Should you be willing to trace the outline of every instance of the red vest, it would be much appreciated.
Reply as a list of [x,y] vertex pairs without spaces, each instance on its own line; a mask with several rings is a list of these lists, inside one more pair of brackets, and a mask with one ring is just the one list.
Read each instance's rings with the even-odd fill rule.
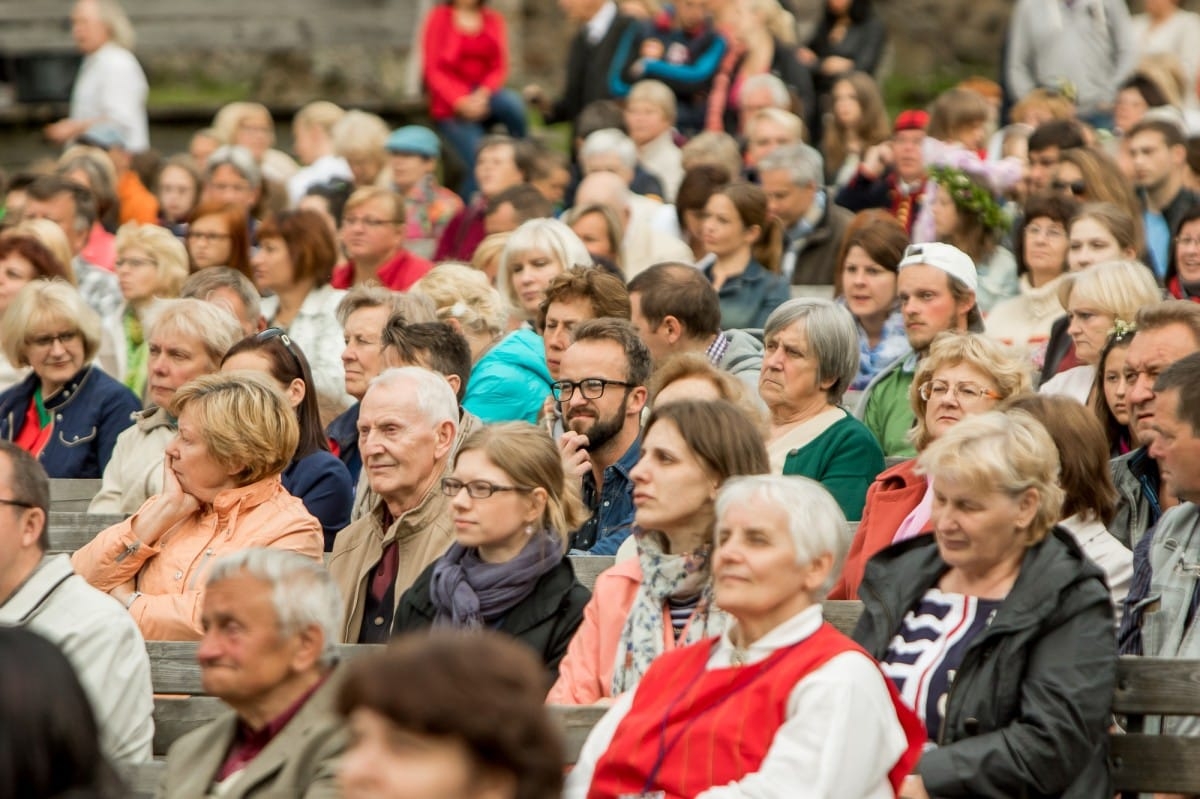
[[[668,799],[688,799],[712,787],[728,784],[758,770],[786,716],[789,694],[801,680],[839,654],[855,651],[871,656],[826,622],[808,639],[779,650],[757,664],[704,670],[716,641],[705,641],[659,656],[639,683],[635,702],[618,726],[609,747],[596,763],[588,799],[613,799],[623,794],[662,790]],[[900,700],[891,683],[885,678],[893,705],[909,740],[909,747],[888,775],[896,791],[917,762],[927,737],[924,726]]]

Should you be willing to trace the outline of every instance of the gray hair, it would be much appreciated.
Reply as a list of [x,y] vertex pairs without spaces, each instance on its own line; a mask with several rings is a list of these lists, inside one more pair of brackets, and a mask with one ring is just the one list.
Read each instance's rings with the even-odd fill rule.
[[208,267],[191,274],[184,283],[180,293],[181,298],[191,298],[211,302],[212,294],[220,289],[227,289],[235,294],[241,302],[248,317],[245,321],[256,325],[261,316],[261,298],[256,288],[247,276],[236,270],[229,267]]
[[716,528],[719,532],[722,519],[731,506],[748,504],[758,511],[765,505],[772,505],[783,512],[788,520],[788,532],[795,548],[797,564],[808,563],[826,554],[833,555],[833,567],[813,599],[823,599],[841,572],[850,542],[845,515],[829,491],[818,482],[805,477],[776,475],[733,476],[720,487],[715,504]]
[[777,333],[799,321],[803,321],[810,350],[815,354],[817,365],[816,379],[819,383],[830,378],[836,379],[826,392],[830,402],[836,404],[840,402],[845,392],[858,373],[860,355],[856,322],[848,310],[830,300],[819,298],[794,298],[783,303],[768,317],[764,330],[764,340],[768,340]]
[[319,663],[325,667],[333,666],[337,658],[337,646],[341,638],[342,599],[337,585],[321,563],[289,550],[269,548],[249,548],[223,556],[213,564],[206,581],[206,586],[243,574],[271,585],[272,601],[281,633],[286,637],[315,624],[323,634],[323,646]]
[[364,308],[387,308],[389,318],[399,313],[407,324],[430,322],[437,321],[436,307],[432,299],[423,293],[417,291],[397,292],[374,282],[357,284],[350,288],[338,303],[335,312],[339,325],[344,328],[352,314]]
[[511,233],[501,254],[499,267],[495,284],[513,308],[521,307],[511,280],[510,264],[518,256],[535,249],[542,250],[556,259],[564,272],[575,266],[593,266],[594,262],[584,243],[570,227],[558,219],[544,218],[527,220]]
[[227,165],[231,167],[250,183],[252,188],[257,189],[261,187],[262,181],[262,175],[259,167],[250,151],[243,147],[235,145],[225,145],[216,149],[210,156],[205,165],[204,176],[205,183],[210,182],[216,170],[223,165]]
[[117,0],[94,0],[97,9],[98,17],[108,30],[110,41],[127,50],[134,50],[136,39],[133,27],[127,14]]
[[163,300],[155,307],[151,322],[147,325],[146,336],[147,340],[160,332],[170,331],[173,335],[192,338],[202,343],[215,371],[228,350],[244,336],[239,322],[235,319],[231,310],[221,305],[194,298]]
[[594,155],[614,153],[619,156],[624,166],[631,170],[636,169],[638,158],[636,145],[630,137],[618,129],[614,128],[606,128],[591,133],[584,141],[579,153],[579,161],[586,165],[587,159]]
[[411,396],[424,419],[433,426],[450,420],[458,431],[459,407],[454,391],[444,376],[439,373],[421,367],[406,366],[385,369],[369,383],[367,392],[391,390]]
[[823,181],[824,171],[824,162],[820,153],[809,145],[800,142],[781,146],[759,160],[758,169],[760,174],[769,171],[782,170],[787,172],[790,182],[796,186],[820,185]]
[[742,96],[759,89],[767,89],[771,96],[773,107],[788,109],[791,105],[791,96],[785,83],[778,77],[770,73],[761,73],[748,77],[743,81],[740,91]]

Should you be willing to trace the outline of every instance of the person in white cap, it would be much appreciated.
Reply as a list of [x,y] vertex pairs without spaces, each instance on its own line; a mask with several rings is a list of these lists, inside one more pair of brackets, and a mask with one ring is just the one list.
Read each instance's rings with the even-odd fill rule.
[[909,395],[917,364],[937,335],[948,330],[983,332],[982,316],[976,302],[977,272],[971,258],[954,246],[942,242],[910,245],[898,266],[898,295],[911,352],[882,369],[867,387],[859,405],[860,418],[878,439],[887,457],[912,457],[917,454],[908,434],[915,421]]

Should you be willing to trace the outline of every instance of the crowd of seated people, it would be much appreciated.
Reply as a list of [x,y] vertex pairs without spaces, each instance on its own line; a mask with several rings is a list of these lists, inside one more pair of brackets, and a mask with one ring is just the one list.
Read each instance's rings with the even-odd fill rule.
[[[419,61],[429,118],[391,130],[379,116],[318,99],[298,110],[285,143],[267,106],[229,103],[182,153],[158,154],[128,107],[53,123],[44,133],[65,150],[0,180],[0,743],[0,796],[123,796],[122,777],[154,753],[154,669],[145,642],[192,642],[204,693],[222,702],[217,717],[174,741],[160,775],[162,796],[776,798],[800,794],[837,799],[1113,795],[1106,753],[1119,654],[1193,660],[1200,532],[1200,224],[1196,58],[1186,45],[1200,18],[1164,0],[1132,19],[1121,0],[1017,0],[1002,81],[966,80],[918,106],[888,114],[878,79],[888,31],[871,0],[828,0],[808,15],[783,0],[562,0],[571,24],[562,94],[511,85],[507,20],[483,0],[421,4]],[[78,0],[71,22],[91,83],[129,72],[129,21],[116,0]],[[87,481],[89,541],[66,553],[55,542],[60,481]],[[550,709],[558,705],[602,707],[570,773]],[[852,601],[862,617],[842,633],[825,621],[824,600]],[[1196,718],[1166,718],[1150,730],[1195,736]],[[538,128],[566,124],[570,147],[554,147]]]

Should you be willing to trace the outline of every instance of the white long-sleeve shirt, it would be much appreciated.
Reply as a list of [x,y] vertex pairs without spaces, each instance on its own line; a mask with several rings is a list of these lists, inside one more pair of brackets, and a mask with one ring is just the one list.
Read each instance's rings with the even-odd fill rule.
[[149,136],[146,106],[148,87],[146,76],[135,56],[129,51],[110,41],[84,58],[72,90],[69,111],[70,119],[102,121],[113,125],[121,131],[129,151],[136,153],[149,149]]
[[[699,793],[697,799],[892,799],[894,793],[887,775],[908,746],[905,733],[896,715],[881,671],[868,656],[850,651],[834,657],[794,686],[788,697],[786,718],[758,770],[737,781]],[[637,698],[637,689],[622,694],[591,732],[566,783],[563,799],[586,799],[598,758],[606,751],[618,727]],[[765,659],[777,650],[798,643],[815,633],[823,621],[821,606],[817,603],[785,622],[750,646],[743,661],[749,665]],[[706,663],[707,670],[731,667],[735,649],[726,631]]]

